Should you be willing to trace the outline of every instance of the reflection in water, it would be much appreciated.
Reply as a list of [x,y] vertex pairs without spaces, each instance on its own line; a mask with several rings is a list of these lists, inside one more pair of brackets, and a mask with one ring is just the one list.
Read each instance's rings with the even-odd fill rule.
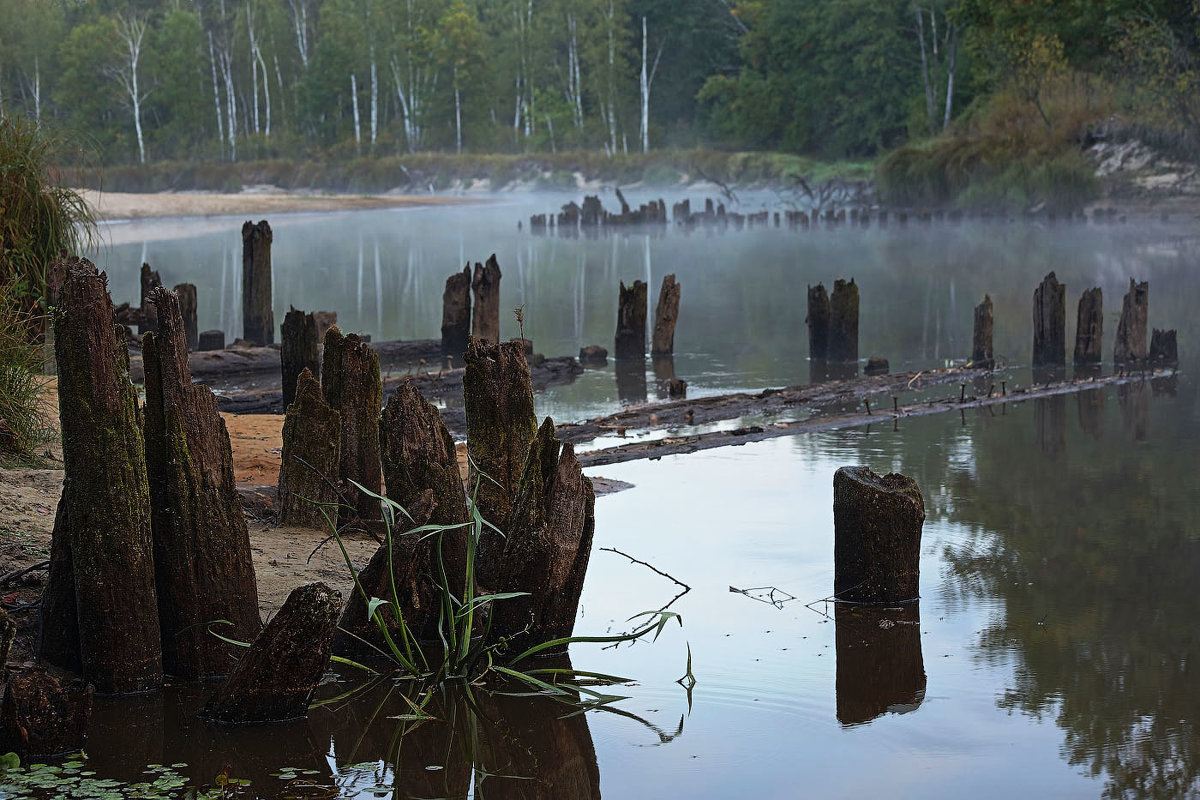
[[925,696],[926,678],[923,663],[920,627],[919,604],[915,602],[896,607],[886,607],[839,604],[835,606],[837,719],[842,725],[853,725],[867,722],[886,713],[907,713],[919,707]]
[[617,359],[614,363],[618,396],[622,405],[629,405],[647,402],[647,391],[646,368],[644,359],[629,359],[623,360]]
[[1104,398],[1105,392],[1101,389],[1094,389],[1077,393],[1076,398],[1079,425],[1081,430],[1090,438],[1097,439],[1101,437],[1104,425],[1104,411],[1105,407]]
[[1032,372],[1034,385],[1040,385],[1061,382],[1066,379],[1066,368],[1062,366],[1044,366],[1033,368]]
[[682,398],[686,393],[686,383],[678,379],[675,371],[674,358],[670,356],[661,356],[652,358],[652,363],[655,380],[656,398],[660,400]]
[[1122,417],[1124,430],[1128,437],[1137,442],[1142,442],[1146,440],[1149,426],[1149,408],[1150,392],[1145,382],[1119,385],[1117,389],[1118,402]]
[[1066,452],[1066,431],[1067,395],[1054,395],[1049,397],[1034,399],[1034,419],[1038,448],[1049,460],[1056,460]]
[[830,381],[851,379],[858,376],[858,365],[857,361],[843,362],[830,362],[818,359],[809,360],[810,370],[810,383],[821,383]]

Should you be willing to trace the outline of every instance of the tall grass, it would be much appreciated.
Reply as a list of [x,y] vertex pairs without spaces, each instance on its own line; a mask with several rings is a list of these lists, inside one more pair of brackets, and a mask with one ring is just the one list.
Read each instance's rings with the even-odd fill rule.
[[0,464],[15,460],[28,460],[33,454],[36,446],[52,438],[53,433],[47,422],[41,405],[42,383],[42,363],[39,346],[30,340],[28,332],[37,327],[36,323],[4,287],[0,287]]

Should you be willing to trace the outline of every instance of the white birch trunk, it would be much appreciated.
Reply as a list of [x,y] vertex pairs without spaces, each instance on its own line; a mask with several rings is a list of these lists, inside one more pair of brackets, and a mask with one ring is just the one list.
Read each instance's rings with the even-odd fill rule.
[[374,45],[370,49],[370,76],[371,82],[370,93],[371,97],[370,122],[370,142],[371,148],[373,151],[376,144],[378,128],[378,119],[379,115],[377,67]]
[[458,69],[456,64],[453,70],[455,108],[456,142],[456,153],[462,154],[462,132],[460,91],[458,77]]
[[356,149],[361,149],[361,136],[359,106],[357,92],[356,75],[351,72],[351,89],[353,117],[354,133],[356,145]]
[[250,51],[250,61],[252,76],[252,118],[253,132],[256,134],[260,132],[260,116],[258,82],[258,68],[256,60],[258,49],[258,41],[255,28],[252,6],[247,2],[246,11],[246,20],[248,40]]
[[125,48],[126,57],[116,75],[129,100],[133,115],[140,163],[145,163],[145,148],[143,130],[140,115],[140,107],[144,96],[140,90],[138,71],[143,40],[147,25],[144,20],[131,15],[127,17],[119,17],[117,21],[117,30],[118,36]]
[[220,99],[220,90],[218,80],[217,67],[217,63],[214,51],[212,35],[210,31],[208,38],[210,61],[212,72],[212,80],[217,126],[217,135],[218,141],[221,145],[222,155],[224,150],[224,144],[223,135],[224,129],[222,109]]

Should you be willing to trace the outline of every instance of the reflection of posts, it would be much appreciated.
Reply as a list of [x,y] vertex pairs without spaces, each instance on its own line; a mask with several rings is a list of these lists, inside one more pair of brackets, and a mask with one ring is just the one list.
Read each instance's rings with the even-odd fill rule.
[[1149,406],[1150,394],[1144,381],[1133,384],[1124,384],[1117,387],[1118,401],[1122,416],[1124,431],[1135,441],[1145,441],[1148,433],[1149,419]]
[[886,713],[904,713],[915,710],[923,701],[927,680],[923,665],[918,602],[895,607],[881,607],[837,605],[835,609],[836,641],[836,683],[837,719],[843,726],[864,723]]
[[1034,400],[1034,416],[1037,441],[1040,451],[1051,460],[1055,460],[1066,451],[1066,395],[1055,395]]
[[1080,392],[1076,394],[1079,428],[1088,436],[1094,439],[1100,439],[1103,431],[1104,399],[1104,391],[1099,388]]
[[614,362],[618,396],[619,400],[622,404],[631,404],[642,403],[647,400],[647,386],[645,364],[643,359],[637,360],[618,360]]

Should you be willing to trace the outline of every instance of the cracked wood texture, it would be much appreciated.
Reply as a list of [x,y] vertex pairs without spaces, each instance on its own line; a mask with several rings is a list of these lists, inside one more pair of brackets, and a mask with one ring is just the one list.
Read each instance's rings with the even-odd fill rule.
[[267,221],[263,220],[256,224],[250,221],[245,222],[242,229],[243,249],[242,277],[244,338],[255,345],[264,346],[274,343],[274,329],[272,301],[271,247],[273,239],[273,233]]
[[341,415],[323,400],[320,385],[310,369],[305,368],[298,377],[295,401],[287,407],[282,433],[282,456],[278,483],[279,525],[315,529],[327,529],[331,523],[336,529],[339,513],[336,503],[340,500],[336,483],[340,468],[341,440]]
[[344,336],[335,324],[327,331],[324,343],[322,385],[325,401],[340,414],[342,427],[339,478],[343,483],[343,495],[350,498],[359,516],[370,521],[379,519],[379,503],[375,498],[354,488],[350,480],[377,494],[382,493],[382,474],[379,431],[380,412],[382,404],[382,384],[377,353],[355,334]]

